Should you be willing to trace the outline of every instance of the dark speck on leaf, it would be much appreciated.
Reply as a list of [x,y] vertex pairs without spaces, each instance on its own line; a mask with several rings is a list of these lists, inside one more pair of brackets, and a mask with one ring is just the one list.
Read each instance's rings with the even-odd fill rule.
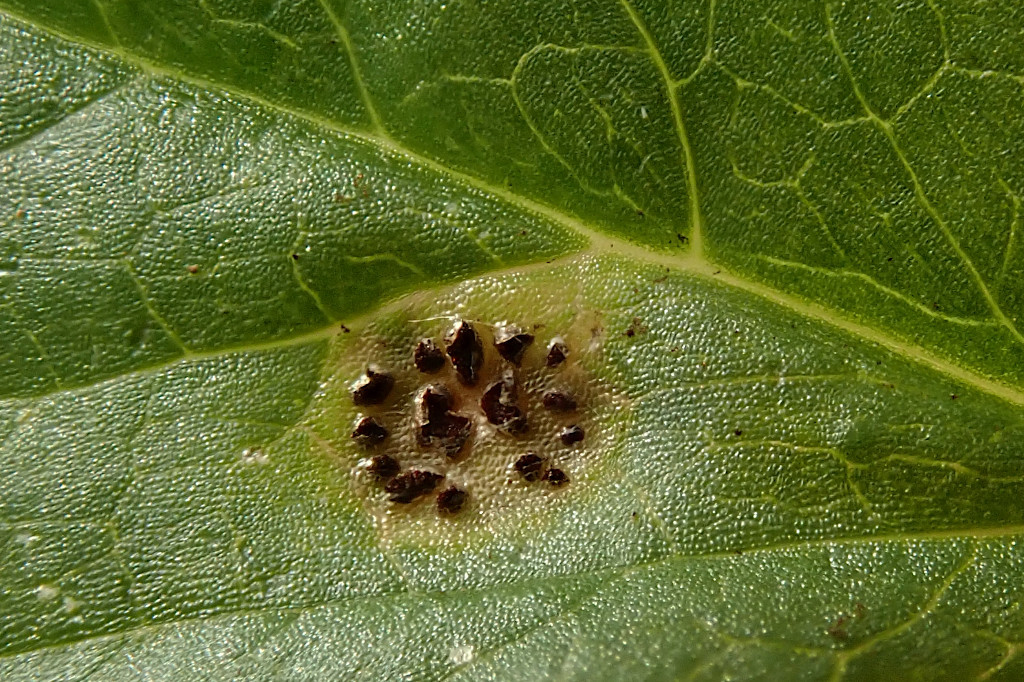
[[344,333],[350,333],[351,330],[346,325],[342,324],[339,325],[341,331]]
[[559,436],[562,443],[567,446],[571,446],[581,442],[584,438],[584,431],[579,425],[572,425],[562,430]]
[[376,445],[384,441],[388,435],[387,429],[374,417],[363,417],[357,423],[351,435],[358,443],[364,446],[369,447]]
[[564,341],[561,337],[555,337],[549,344],[546,362],[547,367],[555,367],[561,364],[567,359],[568,353],[568,349]]
[[741,429],[735,429],[733,433],[737,436],[742,436],[743,432]]
[[418,443],[425,446],[437,445],[444,451],[447,457],[453,458],[459,453],[470,434],[472,423],[468,418],[451,412],[451,395],[441,386],[426,386],[417,398]]
[[534,482],[540,479],[543,467],[543,459],[534,453],[530,452],[518,458],[514,464],[515,469],[523,479],[529,482]]
[[478,380],[479,370],[483,362],[483,346],[479,335],[468,322],[458,320],[446,336],[447,353],[452,362],[460,381],[468,385],[475,385]]
[[440,483],[444,479],[444,475],[433,472],[417,470],[412,470],[394,477],[385,487],[385,492],[389,493],[391,502],[406,504],[411,503],[416,499],[433,491]]
[[526,349],[534,342],[534,335],[521,331],[518,327],[510,326],[503,326],[496,329],[494,343],[500,355],[506,360],[519,367]]
[[558,468],[551,468],[546,471],[542,479],[555,487],[559,487],[568,483],[569,479],[563,470]]
[[292,253],[291,256],[292,259],[297,261],[298,259],[299,261],[300,255],[297,253]]
[[680,243],[684,245],[688,243],[689,239],[685,236],[677,232],[676,236]]
[[186,270],[191,274],[197,274],[199,271],[199,267],[196,265],[188,265],[187,267],[186,265]]
[[545,409],[558,412],[569,412],[577,409],[577,402],[573,397],[566,393],[557,390],[553,390],[545,393],[543,397],[543,405]]
[[417,369],[421,372],[431,374],[438,372],[444,366],[445,360],[444,354],[431,338],[423,338],[417,345],[414,351],[414,363]]
[[508,433],[516,435],[526,432],[528,428],[526,417],[516,403],[518,398],[513,371],[509,370],[503,374],[501,379],[488,386],[481,398],[481,408],[490,423],[494,424]]
[[379,454],[371,458],[367,471],[379,481],[390,480],[400,472],[400,466],[396,459],[387,454]]
[[357,381],[352,391],[353,402],[359,406],[380,404],[387,398],[396,383],[391,375],[374,367],[367,368],[366,374]]
[[468,496],[466,492],[454,486],[452,486],[440,493],[437,497],[437,507],[439,512],[446,514],[456,514],[462,510]]

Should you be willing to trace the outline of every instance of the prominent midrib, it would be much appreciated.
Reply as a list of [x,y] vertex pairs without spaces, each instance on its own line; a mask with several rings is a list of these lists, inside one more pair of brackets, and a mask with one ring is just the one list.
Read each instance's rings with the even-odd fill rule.
[[[670,255],[596,231],[577,219],[549,206],[516,194],[472,175],[452,169],[403,145],[389,136],[345,127],[325,117],[274,102],[250,92],[162,66],[132,53],[70,35],[50,27],[43,26],[4,8],[0,13],[16,21],[114,57],[154,78],[166,78],[207,90],[217,90],[268,109],[307,122],[332,133],[354,138],[405,158],[412,162],[508,202],[521,210],[543,217],[588,239],[591,253],[623,255],[644,262],[654,263],[722,283],[757,296],[796,313],[871,342],[960,382],[1015,405],[1024,406],[1024,391],[953,364],[947,359],[924,348],[853,320],[814,302],[741,277],[723,265],[710,261],[704,254],[693,251],[685,256]],[[265,349],[297,343],[293,337],[269,342],[213,350],[200,354],[207,357],[250,349]],[[143,371],[151,372],[183,359],[176,357],[165,362],[148,367]],[[322,337],[331,330],[327,327],[307,333],[303,337]],[[39,396],[23,396],[29,401]]]

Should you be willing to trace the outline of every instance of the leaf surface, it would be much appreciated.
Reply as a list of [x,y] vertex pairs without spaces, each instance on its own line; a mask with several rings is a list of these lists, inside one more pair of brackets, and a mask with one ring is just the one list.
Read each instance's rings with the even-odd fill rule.
[[[582,2],[450,3],[0,0],[0,10],[0,634],[0,677],[18,679],[1018,679],[1022,663],[1024,419],[1020,197],[1024,195],[1024,10],[1010,2]],[[444,472],[470,492],[470,507],[448,519],[425,503],[395,511],[364,478],[349,387],[371,362],[397,370],[397,399],[380,413],[407,462],[422,456],[406,435],[418,382],[410,353],[420,337],[440,338],[456,316],[485,328],[509,320],[537,334],[524,366],[527,394],[553,382],[576,382],[586,440],[574,450],[558,444],[552,418],[532,415],[529,442],[570,478],[563,488],[517,482],[510,467],[526,443],[477,427],[470,455]],[[564,335],[572,359],[565,370],[531,370],[551,336]]]

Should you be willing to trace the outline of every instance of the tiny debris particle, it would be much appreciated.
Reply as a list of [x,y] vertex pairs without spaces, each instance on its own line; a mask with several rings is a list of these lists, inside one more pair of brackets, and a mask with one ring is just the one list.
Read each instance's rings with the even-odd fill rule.
[[186,269],[190,274],[197,274],[199,271],[199,267],[196,265],[188,265],[187,264]]
[[407,504],[433,491],[440,483],[444,479],[444,475],[433,472],[418,470],[412,470],[394,477],[385,487],[385,492],[389,493],[391,502]]
[[525,351],[534,342],[534,336],[512,325],[505,325],[496,329],[495,333],[494,344],[500,355],[506,360],[516,366],[520,365]]
[[479,335],[471,325],[463,320],[458,320],[445,337],[447,353],[461,382],[467,385],[474,385],[478,382],[480,368],[483,362],[484,352],[483,345]]
[[292,253],[291,256],[292,259],[296,261],[298,261],[300,257],[300,254],[296,253]]
[[559,437],[562,443],[567,446],[571,446],[581,442],[584,438],[584,431],[579,425],[573,425],[564,429],[560,432]]
[[742,436],[743,432],[742,430],[737,428],[737,429],[734,430],[734,434],[737,436]]
[[384,454],[380,454],[372,457],[366,470],[378,481],[386,481],[395,477],[400,472],[400,466],[398,462],[394,457]]
[[543,467],[543,459],[532,451],[518,458],[514,464],[514,468],[521,477],[528,482],[535,482],[541,478]]
[[455,486],[452,486],[438,494],[437,499],[437,507],[439,512],[446,514],[456,514],[461,511],[465,504],[468,495],[465,491]]
[[561,337],[556,337],[549,343],[546,361],[547,367],[555,367],[561,364],[567,359],[568,353],[568,349],[564,341]]
[[544,474],[542,478],[554,487],[559,487],[569,482],[569,479],[563,470],[558,468],[549,468]]
[[444,387],[433,385],[423,388],[417,399],[418,442],[425,446],[440,446],[448,458],[453,458],[459,453],[469,436],[472,428],[471,419],[450,411],[452,397]]
[[353,401],[357,406],[376,405],[385,401],[395,384],[394,378],[389,374],[371,366],[367,370],[364,376],[359,379],[354,386],[352,392]]
[[414,363],[417,369],[423,373],[434,374],[444,367],[445,360],[444,354],[431,338],[425,338],[419,341],[414,351]]
[[545,409],[557,412],[570,412],[577,410],[577,402],[573,397],[564,392],[555,390],[547,391],[543,396],[543,405]]
[[481,398],[480,405],[489,422],[496,425],[503,430],[514,435],[525,433],[528,429],[526,416],[516,404],[518,393],[513,372],[509,370],[504,372],[502,378],[488,386]]
[[351,332],[350,328],[343,324],[339,325],[341,331],[346,334]]
[[351,435],[359,444],[368,447],[374,446],[384,441],[390,432],[374,417],[362,417],[357,423]]

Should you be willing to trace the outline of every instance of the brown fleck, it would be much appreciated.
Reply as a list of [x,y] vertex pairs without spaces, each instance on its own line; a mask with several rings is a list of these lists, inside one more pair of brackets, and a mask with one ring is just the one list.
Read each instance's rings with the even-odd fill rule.
[[579,425],[573,425],[564,429],[560,432],[559,437],[562,443],[567,446],[571,446],[581,442],[584,438],[584,431]]
[[366,447],[372,447],[384,441],[388,435],[387,429],[374,417],[363,417],[357,423],[351,435],[358,443]]
[[684,245],[688,243],[689,239],[685,236],[677,232],[676,236],[680,243]]
[[384,454],[379,454],[371,458],[367,471],[379,481],[384,481],[389,480],[396,476],[400,470],[400,466],[398,462],[394,457]]
[[827,628],[826,632],[829,636],[838,641],[844,641],[849,638],[849,634],[845,627],[846,622],[848,619],[846,615],[840,615],[836,621],[831,627]]
[[416,499],[433,491],[440,483],[444,479],[444,475],[433,472],[417,470],[412,470],[394,477],[385,487],[385,492],[389,493],[391,502],[406,504],[411,503]]
[[389,374],[372,366],[367,369],[366,374],[357,381],[352,391],[353,402],[358,406],[381,404],[387,398],[395,384],[394,378]]
[[470,434],[472,423],[470,419],[451,412],[451,396],[446,389],[440,386],[431,385],[424,388],[417,399],[418,441],[423,446],[440,446],[448,458],[453,458],[459,453]]
[[489,422],[496,425],[501,429],[511,434],[521,434],[528,430],[526,416],[516,404],[518,393],[513,372],[509,370],[504,372],[501,379],[488,386],[481,398],[480,405]]
[[543,480],[547,481],[550,484],[555,487],[559,487],[569,482],[569,478],[562,469],[556,468],[551,468],[546,471],[543,476]]
[[468,496],[466,491],[462,490],[454,486],[452,486],[437,495],[437,507],[439,512],[446,514],[456,514],[462,510]]
[[190,274],[197,274],[199,271],[199,267],[196,265],[188,265],[187,264],[186,269]]
[[541,478],[543,466],[543,459],[534,453],[530,452],[518,458],[514,464],[515,469],[523,479],[529,482],[535,482]]
[[296,261],[298,261],[300,258],[300,254],[296,253],[292,253],[291,256],[292,259]]
[[438,372],[444,366],[445,360],[444,354],[431,338],[423,338],[417,345],[414,351],[414,363],[417,369],[421,372],[431,374]]
[[498,328],[495,333],[494,345],[503,358],[514,365],[519,366],[526,349],[534,342],[534,336],[512,325],[507,325]]
[[479,335],[469,323],[459,319],[445,337],[448,355],[460,380],[467,385],[475,385],[479,377],[478,373],[483,361],[483,346]]
[[634,317],[629,327],[624,333],[625,336],[630,337],[634,337],[635,335],[644,333],[649,330],[647,327],[642,325],[642,320],[638,317]]
[[555,390],[552,390],[545,393],[543,397],[543,405],[545,409],[558,412],[570,412],[577,409],[577,402],[572,396],[564,392]]
[[350,333],[351,330],[346,325],[342,324],[339,325],[341,331],[344,333]]
[[561,364],[567,359],[568,353],[568,349],[564,341],[561,337],[556,337],[549,343],[546,361],[547,367],[555,367]]

